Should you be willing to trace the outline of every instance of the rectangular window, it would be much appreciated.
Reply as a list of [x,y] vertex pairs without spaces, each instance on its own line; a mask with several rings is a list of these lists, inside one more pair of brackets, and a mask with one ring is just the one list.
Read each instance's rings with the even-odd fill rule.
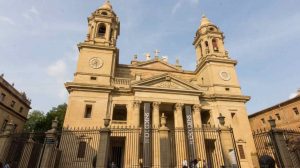
[[281,118],[279,114],[277,114],[279,113],[275,114],[278,120],[281,120]]
[[261,119],[261,120],[264,125],[266,123],[264,118]]
[[238,145],[238,148],[241,160],[242,159],[246,159],[244,149],[243,150],[243,145]]
[[77,156],[77,158],[84,158],[85,156],[86,147],[87,143],[84,141],[80,141],[79,144]]
[[5,100],[6,95],[3,93],[1,93],[0,100],[3,101]]
[[5,128],[8,122],[8,120],[4,120],[3,125],[2,123],[1,130],[3,131]]
[[91,80],[97,80],[97,77],[91,76],[93,77],[90,77]]
[[203,110],[205,111],[201,111],[201,118],[202,124],[209,124],[207,125],[212,124],[210,123],[211,119],[210,111],[208,110]]
[[22,113],[23,111],[23,107],[20,107],[19,112]]
[[116,120],[125,121],[127,120],[127,110],[126,105],[115,105],[113,111],[113,115],[112,120]]
[[294,113],[297,115],[299,115],[299,112],[297,107],[296,107],[294,108],[293,109]]
[[16,102],[14,101],[11,102],[11,107],[13,108],[15,106]]
[[92,105],[88,104],[90,105],[86,105],[85,111],[84,118],[91,118],[92,112]]

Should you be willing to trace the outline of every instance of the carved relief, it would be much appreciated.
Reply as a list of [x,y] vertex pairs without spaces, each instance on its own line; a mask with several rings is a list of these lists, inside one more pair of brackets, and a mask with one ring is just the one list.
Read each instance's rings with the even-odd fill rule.
[[184,89],[184,87],[180,86],[177,84],[170,81],[164,81],[153,85],[152,86],[156,87],[165,88],[180,89]]

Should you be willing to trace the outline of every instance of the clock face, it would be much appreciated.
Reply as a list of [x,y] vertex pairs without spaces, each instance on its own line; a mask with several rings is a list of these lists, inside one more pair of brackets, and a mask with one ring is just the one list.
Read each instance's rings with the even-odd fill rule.
[[220,71],[219,75],[221,78],[222,79],[226,81],[230,80],[231,78],[229,73],[225,71]]
[[102,67],[103,66],[103,62],[102,59],[94,57],[95,58],[91,58],[89,62],[89,64],[91,68],[98,69]]

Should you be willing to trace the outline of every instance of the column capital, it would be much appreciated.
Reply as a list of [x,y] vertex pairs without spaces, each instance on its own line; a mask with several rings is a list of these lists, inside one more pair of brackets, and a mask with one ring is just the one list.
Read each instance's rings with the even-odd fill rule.
[[175,110],[177,111],[182,110],[182,108],[184,104],[182,103],[176,103],[175,106]]
[[138,107],[139,109],[141,102],[140,100],[134,100],[133,103],[133,107],[136,108]]
[[155,109],[159,108],[159,104],[160,106],[161,102],[156,101],[158,102],[153,102],[152,107]]
[[196,111],[200,111],[201,109],[201,104],[194,104],[193,106],[193,110]]

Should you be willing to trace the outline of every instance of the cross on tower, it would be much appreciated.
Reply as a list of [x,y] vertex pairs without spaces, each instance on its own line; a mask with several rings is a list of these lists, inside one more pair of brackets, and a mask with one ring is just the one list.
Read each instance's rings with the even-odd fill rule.
[[158,57],[158,54],[161,52],[157,49],[153,52],[155,53],[155,57]]

